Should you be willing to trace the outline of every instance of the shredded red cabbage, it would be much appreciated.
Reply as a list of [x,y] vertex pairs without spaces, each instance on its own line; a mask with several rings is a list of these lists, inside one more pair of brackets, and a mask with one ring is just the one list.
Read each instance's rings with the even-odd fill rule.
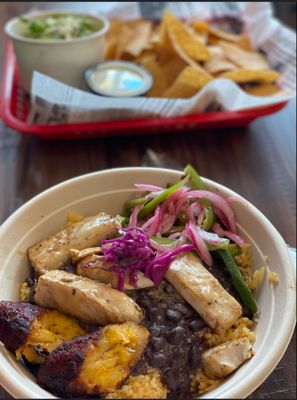
[[145,276],[152,280],[156,286],[158,285],[164,277],[171,263],[176,257],[178,255],[185,252],[192,251],[195,247],[191,244],[184,244],[179,247],[171,251],[162,253],[156,256],[147,266],[145,272]]
[[146,277],[150,278],[156,286],[162,280],[174,258],[180,253],[193,250],[194,246],[191,244],[182,244],[181,246],[160,254],[152,247],[149,237],[141,228],[121,228],[118,232],[122,235],[117,238],[109,240],[103,240],[101,244],[104,260],[111,264],[111,268],[118,280],[117,284],[117,288],[122,291],[124,290],[125,275],[128,274],[129,278],[129,284],[136,288],[137,285],[137,275],[139,271],[142,271]]
[[101,246],[104,258],[105,261],[111,263],[112,270],[118,278],[118,283],[117,288],[122,291],[124,290],[124,283],[125,273],[129,273],[129,282],[132,286],[136,286],[137,282],[137,271],[144,271],[146,267],[155,255],[155,252],[152,247],[148,236],[139,228],[122,228],[118,231],[123,236],[109,240],[103,240]]

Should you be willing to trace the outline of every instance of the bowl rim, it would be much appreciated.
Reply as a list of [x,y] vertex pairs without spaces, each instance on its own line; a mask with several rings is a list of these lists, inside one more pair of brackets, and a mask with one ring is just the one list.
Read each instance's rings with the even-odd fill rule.
[[[292,289],[288,295],[289,303],[290,307],[286,316],[286,324],[279,329],[283,334],[276,344],[273,354],[261,365],[261,369],[256,371],[245,378],[245,382],[238,388],[227,389],[228,398],[244,398],[256,390],[271,373],[281,359],[289,344],[295,328],[296,320],[296,299],[295,294]],[[153,171],[157,173],[175,173],[177,177],[182,175],[184,171],[165,168],[143,167],[125,167],[108,169],[81,175],[64,181],[45,190],[34,197],[14,212],[0,227],[0,238],[3,232],[8,228],[15,218],[19,216],[35,203],[45,198],[48,194],[76,183],[77,182],[101,175],[111,175],[121,173],[136,173]],[[281,258],[288,264],[290,279],[296,281],[296,273],[293,262],[286,245],[281,235],[273,225],[262,212],[251,203],[240,195],[227,187],[215,181],[202,177],[205,182],[213,186],[224,194],[235,194],[244,200],[248,205],[252,213],[266,226],[271,229],[276,239]],[[7,361],[7,358],[1,355],[7,362],[5,366],[0,363],[0,382],[7,391],[16,397],[21,397],[36,398],[37,396],[34,390],[26,386],[27,376],[24,380],[18,379],[14,380],[15,367]],[[211,398],[213,391],[202,396],[202,398]],[[227,398],[220,395],[216,398]],[[296,282],[294,290],[296,291]]]
[[[74,11],[58,10],[54,10],[38,11],[33,11],[14,17],[6,22],[4,26],[4,31],[8,37],[14,40],[27,43],[39,45],[61,45],[84,42],[91,39],[102,36],[107,33],[110,27],[110,23],[107,17],[101,14],[97,14],[97,15],[85,12]],[[50,15],[53,14],[57,14],[66,15],[71,14],[91,17],[92,18],[103,23],[103,26],[99,30],[92,33],[88,35],[76,38],[64,39],[38,39],[27,37],[17,34],[14,30],[14,25],[19,21],[20,17],[25,17],[29,19],[33,19],[42,16]]]

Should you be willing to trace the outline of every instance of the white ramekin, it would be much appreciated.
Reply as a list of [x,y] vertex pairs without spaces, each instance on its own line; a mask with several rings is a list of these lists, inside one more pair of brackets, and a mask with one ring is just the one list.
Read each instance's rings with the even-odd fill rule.
[[[29,272],[27,254],[28,247],[55,232],[60,228],[69,212],[77,212],[87,216],[103,211],[113,213],[121,212],[124,201],[135,195],[134,183],[146,183],[161,185],[176,181],[181,177],[183,172],[156,168],[122,168],[98,172],[74,178],[51,188],[35,197],[15,212],[0,228],[0,300],[18,300],[18,285],[27,277]],[[234,373],[219,387],[203,397],[220,399],[233,398],[245,398],[259,386],[274,369],[282,357],[290,341],[296,321],[296,282],[294,268],[285,243],[275,228],[260,211],[243,198],[241,202],[233,203],[239,232],[252,246],[253,264],[256,269],[268,263],[268,268],[279,275],[280,281],[275,287],[266,280],[257,294],[257,298],[261,314],[256,329],[257,340],[254,346],[255,356]],[[17,362],[12,354],[2,346],[0,350],[0,384],[16,398],[53,398],[55,397],[38,386],[30,372]],[[226,196],[235,196],[234,192],[210,180],[205,180],[211,189],[216,190]]]
[[105,36],[109,28],[109,21],[103,16],[99,16],[83,13],[51,10],[44,12],[34,12],[23,15],[26,19],[32,20],[38,17],[54,14],[71,14],[88,16],[102,23],[102,28],[94,33],[83,37],[64,40],[52,39],[36,39],[23,36],[24,24],[20,21],[20,17],[13,18],[7,22],[4,28],[6,34],[12,39],[17,63],[20,70],[20,85],[29,92],[31,84],[32,74],[35,70],[61,81],[69,85],[85,89],[83,75],[84,71],[89,67],[99,62],[103,61],[104,54]]

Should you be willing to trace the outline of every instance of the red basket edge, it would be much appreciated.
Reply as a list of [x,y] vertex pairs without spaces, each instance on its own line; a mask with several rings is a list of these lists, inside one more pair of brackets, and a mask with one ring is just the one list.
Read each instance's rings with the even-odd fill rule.
[[113,121],[106,121],[82,123],[51,125],[35,125],[24,122],[16,118],[12,113],[11,109],[12,99],[11,95],[14,76],[15,63],[12,42],[8,41],[5,52],[3,73],[0,91],[0,116],[4,123],[11,128],[26,134],[48,138],[53,134],[60,134],[74,132],[83,132],[92,131],[106,135],[108,131],[121,133],[129,131],[142,133],[141,130],[149,128],[169,128],[178,125],[182,125],[184,130],[187,129],[187,125],[195,124],[197,129],[200,124],[204,126],[209,123],[212,128],[218,126],[222,127],[225,125],[231,127],[233,121],[235,126],[239,125],[241,120],[247,123],[259,117],[271,114],[283,108],[288,103],[286,101],[270,106],[241,111],[230,111],[210,112],[185,116],[165,118],[154,118],[128,119]]

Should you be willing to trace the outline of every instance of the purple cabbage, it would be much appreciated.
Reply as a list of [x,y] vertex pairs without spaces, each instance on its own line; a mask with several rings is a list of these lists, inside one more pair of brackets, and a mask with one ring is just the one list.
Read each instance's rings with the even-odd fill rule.
[[118,232],[122,235],[117,238],[109,240],[103,240],[101,244],[104,260],[111,264],[112,271],[116,275],[118,280],[117,284],[117,288],[122,291],[124,290],[125,273],[129,275],[129,284],[134,287],[137,287],[137,275],[139,271],[143,272],[145,276],[151,279],[157,286],[165,275],[171,263],[176,256],[181,253],[193,250],[194,246],[191,244],[184,244],[170,251],[159,254],[151,245],[149,237],[141,228],[121,228]]

